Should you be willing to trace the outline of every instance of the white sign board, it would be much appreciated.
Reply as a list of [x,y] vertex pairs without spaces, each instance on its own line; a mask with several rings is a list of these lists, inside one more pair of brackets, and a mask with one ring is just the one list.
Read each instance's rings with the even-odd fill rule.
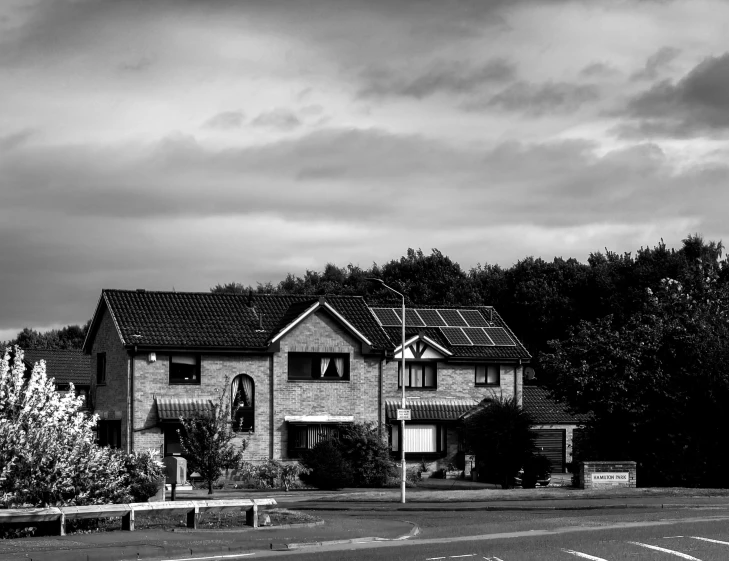
[[629,472],[597,472],[591,474],[591,478],[593,486],[600,485],[618,485],[623,484],[627,485],[629,482]]
[[402,421],[400,420],[410,421],[411,419],[411,410],[409,409],[397,409],[397,420]]

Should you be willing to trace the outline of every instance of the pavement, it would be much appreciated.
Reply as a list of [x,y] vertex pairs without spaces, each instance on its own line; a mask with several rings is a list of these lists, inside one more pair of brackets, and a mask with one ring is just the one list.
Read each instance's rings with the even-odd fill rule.
[[[104,532],[53,537],[26,538],[0,541],[0,561],[106,561],[132,559],[180,559],[260,551],[281,550],[309,545],[349,541],[408,539],[418,530],[407,518],[407,511],[461,511],[484,510],[522,511],[616,509],[729,509],[729,491],[700,489],[610,489],[599,491],[588,491],[565,488],[512,489],[474,488],[470,481],[453,484],[453,480],[440,480],[451,486],[446,488],[431,484],[407,490],[408,504],[400,504],[400,489],[356,489],[328,492],[310,490],[285,493],[245,490],[226,490],[211,497],[203,492],[191,491],[177,494],[179,500],[264,496],[276,498],[278,506],[299,510],[317,510],[325,524],[258,529],[175,531],[170,529]],[[382,510],[403,512],[401,519],[378,517],[352,517],[337,515],[342,510],[365,512]]]

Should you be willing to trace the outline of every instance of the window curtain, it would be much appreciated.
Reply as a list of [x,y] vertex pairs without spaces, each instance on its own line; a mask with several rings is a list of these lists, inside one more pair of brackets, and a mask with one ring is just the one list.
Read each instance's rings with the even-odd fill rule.
[[344,374],[344,359],[341,357],[337,357],[339,358],[334,358],[334,362],[337,373],[339,378],[342,378]]
[[252,378],[246,375],[240,376],[240,385],[242,390],[242,394],[241,405],[248,407],[253,407],[253,397],[254,399],[253,390],[253,382]]
[[321,376],[323,377],[329,365],[331,359],[327,357],[321,357],[321,362],[320,366]]
[[241,376],[236,376],[231,383],[231,395],[230,393],[231,400],[231,417],[235,420],[235,413],[240,403],[239,392],[240,384],[240,380]]

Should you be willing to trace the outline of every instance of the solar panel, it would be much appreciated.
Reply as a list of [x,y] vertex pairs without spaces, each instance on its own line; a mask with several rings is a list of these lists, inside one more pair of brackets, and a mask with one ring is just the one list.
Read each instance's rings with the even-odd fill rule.
[[441,317],[436,310],[432,309],[417,309],[418,313],[425,323],[426,326],[447,326],[446,322]]
[[468,327],[466,328],[462,328],[464,332],[472,342],[474,346],[494,346],[494,343],[484,331],[481,327]]
[[[425,323],[421,320],[417,313],[412,309],[406,308],[406,327],[424,327]],[[397,315],[398,319],[400,318],[402,311],[401,309],[392,309]]]
[[469,326],[474,327],[488,327],[489,325],[488,321],[484,317],[478,310],[460,310],[461,316],[465,319]]
[[468,325],[464,319],[459,315],[458,310],[448,309],[439,309],[438,311],[441,316],[445,321],[448,326],[460,326],[467,327]]
[[440,329],[443,334],[451,345],[458,346],[471,346],[472,344],[470,340],[463,332],[461,328],[457,327],[441,327]]
[[393,309],[389,308],[372,308],[372,310],[380,322],[384,326],[401,326],[401,322],[398,314],[395,313]]
[[504,328],[498,327],[494,327],[490,328],[485,328],[484,330],[494,342],[498,346],[515,346],[516,344],[509,335]]

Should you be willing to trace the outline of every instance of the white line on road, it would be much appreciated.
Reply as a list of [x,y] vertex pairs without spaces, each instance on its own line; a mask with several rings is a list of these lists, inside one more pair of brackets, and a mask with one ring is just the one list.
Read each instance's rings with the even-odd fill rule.
[[426,561],[432,561],[445,559],[445,557],[437,557],[433,558],[427,558]]
[[476,555],[477,554],[463,554],[465,555],[461,555],[449,556],[449,558],[455,558],[472,557]]
[[693,536],[689,536],[693,539],[700,540],[704,541],[718,544],[729,545],[729,542],[725,541],[718,540],[701,537]]
[[603,558],[598,557],[594,556],[584,553],[572,550],[564,549],[563,550],[564,552],[569,553],[578,557],[586,559],[593,561],[608,561]]
[[[214,559],[235,558],[255,555],[255,551],[254,553],[242,553],[227,555],[220,555],[205,557],[189,558],[185,558],[185,561],[197,561]],[[178,560],[162,560],[165,561],[180,561]]]
[[702,561],[697,558],[687,554],[672,550],[638,542],[627,542],[639,546],[671,554],[681,558],[686,559],[692,561]]

